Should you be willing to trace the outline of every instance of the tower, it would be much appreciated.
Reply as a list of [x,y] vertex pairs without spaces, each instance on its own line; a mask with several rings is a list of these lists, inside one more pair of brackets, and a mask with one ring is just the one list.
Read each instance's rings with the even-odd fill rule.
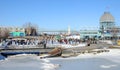
[[71,33],[70,30],[70,26],[68,26],[68,35],[72,34]]
[[111,12],[104,12],[104,13],[101,17],[99,23],[100,21],[100,31],[104,31],[102,30],[107,31],[108,31],[115,26],[115,21],[114,17],[109,13]]

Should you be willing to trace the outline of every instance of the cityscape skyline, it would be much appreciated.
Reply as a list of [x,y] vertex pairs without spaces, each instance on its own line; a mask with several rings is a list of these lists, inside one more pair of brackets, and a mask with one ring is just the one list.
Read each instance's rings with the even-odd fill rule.
[[120,2],[117,0],[112,1],[108,0],[89,0],[91,1],[85,0],[9,0],[1,0],[0,3],[0,10],[1,8],[0,15],[0,26],[11,26],[22,27],[25,23],[29,23],[30,22],[38,26],[40,28],[38,29],[57,30],[64,30],[68,28],[69,25],[72,31],[73,30],[80,30],[81,28],[88,27],[97,27],[99,26],[99,22],[100,18],[104,13],[105,11],[109,11],[114,17],[115,19],[115,23],[116,25],[120,25],[120,13],[119,6]]

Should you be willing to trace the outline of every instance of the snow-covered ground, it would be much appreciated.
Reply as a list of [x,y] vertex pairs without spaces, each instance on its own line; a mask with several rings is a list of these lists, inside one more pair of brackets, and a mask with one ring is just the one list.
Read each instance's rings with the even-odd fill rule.
[[100,40],[100,42],[104,42],[108,44],[112,44],[114,43],[110,40]]
[[52,47],[60,47],[65,48],[69,48],[82,47],[87,46],[87,43],[81,43],[76,45],[66,44],[47,44],[47,46]]
[[[72,70],[75,68],[73,67],[80,68],[79,70],[82,68],[84,70],[97,70],[95,69],[100,70],[119,70],[120,68],[120,49],[107,49],[111,51],[107,52],[105,52],[96,54],[90,53],[81,54],[75,57],[65,58],[60,57],[50,58],[40,59],[40,56],[38,56],[30,54],[29,55],[25,54],[18,55],[12,56],[9,57],[4,60],[0,60],[0,70],[27,70],[25,69],[34,70],[65,70],[67,69]],[[97,59],[99,60],[96,60]]]
[[110,60],[116,62],[120,62],[120,49],[107,49],[105,49],[110,51],[108,52],[96,53],[97,54],[91,53],[87,53],[81,54],[75,57],[65,58],[59,58],[61,57],[57,58],[47,58],[52,60],[59,59],[64,59],[62,60],[67,59],[81,59],[94,58],[102,58]]

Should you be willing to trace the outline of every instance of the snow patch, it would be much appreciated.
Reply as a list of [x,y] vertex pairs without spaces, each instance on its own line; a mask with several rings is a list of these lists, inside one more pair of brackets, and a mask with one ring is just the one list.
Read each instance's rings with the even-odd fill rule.
[[54,64],[49,62],[51,61],[48,59],[40,59],[45,62],[42,63],[43,66],[41,68],[45,70],[55,70],[61,66],[58,64]]
[[110,68],[118,66],[116,65],[102,65],[99,67],[104,68]]

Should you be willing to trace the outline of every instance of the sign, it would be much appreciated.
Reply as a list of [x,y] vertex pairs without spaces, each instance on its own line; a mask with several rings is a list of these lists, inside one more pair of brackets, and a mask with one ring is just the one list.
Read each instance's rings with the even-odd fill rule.
[[120,40],[118,40],[117,43],[118,46],[120,46]]

